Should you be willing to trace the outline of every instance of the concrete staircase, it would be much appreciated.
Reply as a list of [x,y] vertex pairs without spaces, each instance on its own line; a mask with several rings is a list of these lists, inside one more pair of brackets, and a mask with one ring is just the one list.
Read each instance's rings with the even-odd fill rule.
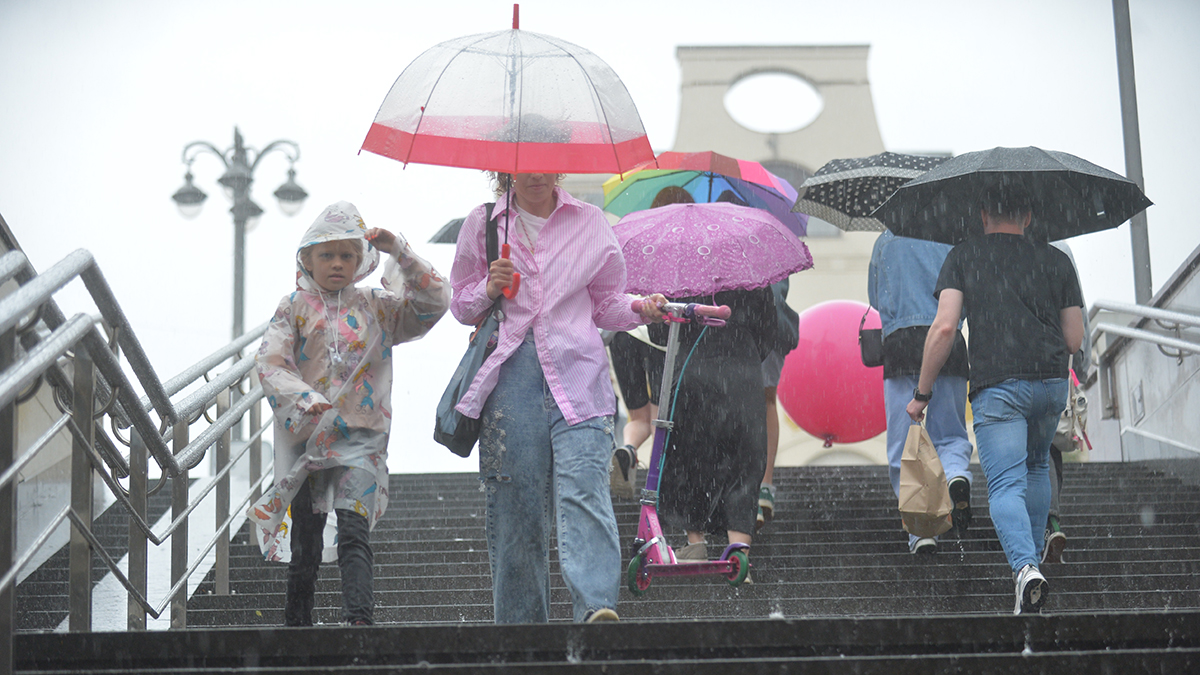
[[[64,546],[18,585],[16,596],[16,629],[20,631],[53,630],[68,617],[69,606],[68,599],[69,577],[69,546]],[[114,505],[93,520],[93,531],[114,560],[119,560],[129,551],[129,520],[126,513],[120,506]],[[168,484],[147,499],[147,518],[151,524],[170,509],[171,490]],[[91,575],[94,585],[110,571],[98,555],[93,555]]]
[[[560,672],[603,662],[607,672],[642,672],[652,662],[654,672],[688,672],[735,665],[743,672],[922,672],[945,667],[994,672],[1072,672],[1092,667],[1179,672],[1200,669],[1200,490],[1141,464],[1067,464],[1063,498],[1063,526],[1070,539],[1065,564],[1044,566],[1051,590],[1046,616],[1013,617],[1013,583],[987,512],[985,480],[977,473],[972,502],[975,519],[964,539],[944,538],[935,556],[909,555],[884,467],[777,468],[777,518],[756,539],[751,551],[754,583],[734,588],[718,577],[656,579],[646,595],[637,599],[623,588],[618,609],[623,623],[609,626],[570,625],[570,600],[554,565],[551,626],[493,627],[482,492],[474,474],[392,475],[392,505],[372,536],[376,563],[376,628],[338,628],[340,602],[336,566],[325,566],[317,595],[317,620],[332,627],[281,630],[285,567],[264,562],[243,528],[232,545],[231,596],[215,596],[208,578],[188,603],[188,631],[144,634],[22,634],[17,636],[18,672],[224,672],[253,665],[263,672],[392,672],[404,666],[434,665],[454,671]],[[633,540],[637,514],[636,502],[615,502],[623,543]],[[711,539],[710,554],[724,542]]]

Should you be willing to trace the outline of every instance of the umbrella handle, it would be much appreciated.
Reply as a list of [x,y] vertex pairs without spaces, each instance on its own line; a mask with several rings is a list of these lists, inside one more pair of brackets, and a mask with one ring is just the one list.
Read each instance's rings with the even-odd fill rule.
[[[502,289],[503,294],[506,298],[511,300],[516,296],[520,286],[521,276],[519,272],[514,272],[511,286]],[[501,246],[501,257],[507,259],[509,258],[511,247],[506,243]]]

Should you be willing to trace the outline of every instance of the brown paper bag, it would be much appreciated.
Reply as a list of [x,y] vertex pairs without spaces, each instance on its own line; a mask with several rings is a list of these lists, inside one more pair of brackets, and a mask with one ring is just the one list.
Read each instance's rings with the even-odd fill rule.
[[900,464],[899,506],[904,528],[909,533],[919,537],[933,537],[948,531],[952,525],[951,515],[953,504],[949,495],[945,473],[933,443],[923,425],[913,424],[909,430]]

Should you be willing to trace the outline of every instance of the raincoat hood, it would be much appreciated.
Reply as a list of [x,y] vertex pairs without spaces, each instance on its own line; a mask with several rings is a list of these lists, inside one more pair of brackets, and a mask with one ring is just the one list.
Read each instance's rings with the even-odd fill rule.
[[363,254],[354,277],[354,283],[358,283],[375,270],[379,261],[378,250],[365,239],[366,226],[356,207],[352,203],[341,201],[326,207],[305,233],[297,250],[296,258],[297,268],[297,285],[302,290],[320,294],[326,291],[319,286],[311,274],[303,265],[301,253],[304,249],[322,243],[341,240],[357,240],[361,242]]

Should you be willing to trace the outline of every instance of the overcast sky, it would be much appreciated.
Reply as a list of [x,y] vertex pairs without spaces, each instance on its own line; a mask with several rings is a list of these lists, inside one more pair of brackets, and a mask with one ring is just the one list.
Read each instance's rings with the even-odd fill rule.
[[[511,27],[511,1],[386,2],[138,1],[0,0],[0,211],[39,270],[45,270],[77,247],[94,254],[163,380],[228,341],[231,322],[232,228],[229,205],[216,182],[223,169],[214,157],[201,157],[193,167],[198,187],[211,195],[199,218],[184,220],[169,197],[183,183],[182,147],[195,139],[228,148],[236,124],[253,148],[283,137],[301,145],[297,179],[312,195],[297,217],[284,218],[270,193],[287,177],[283,155],[267,156],[257,171],[253,196],[266,212],[248,239],[247,327],[261,323],[292,287],[295,245],[306,226],[327,204],[344,199],[356,203],[368,224],[400,231],[448,274],[452,247],[423,244],[441,225],[490,197],[484,177],[478,171],[401,164],[358,150],[384,95],[404,67],[427,47],[455,37]],[[678,112],[679,72],[674,49],[680,45],[781,44],[868,44],[871,86],[884,144],[888,150],[964,152],[999,146],[1033,145],[1072,153],[1122,174],[1124,169],[1112,10],[1109,0],[998,0],[991,2],[761,1],[757,3],[534,0],[521,4],[522,28],[582,45],[610,64],[629,88],[655,150],[671,149]],[[1200,242],[1186,160],[1200,155],[1200,3],[1193,0],[1130,0],[1146,190],[1155,291]],[[447,317],[425,341],[397,349],[392,471],[475,470],[474,460],[457,460],[431,440],[432,410],[465,344],[466,330]],[[1133,300],[1128,225],[1072,241],[1087,299]],[[95,311],[78,281],[56,298],[67,314]]]

